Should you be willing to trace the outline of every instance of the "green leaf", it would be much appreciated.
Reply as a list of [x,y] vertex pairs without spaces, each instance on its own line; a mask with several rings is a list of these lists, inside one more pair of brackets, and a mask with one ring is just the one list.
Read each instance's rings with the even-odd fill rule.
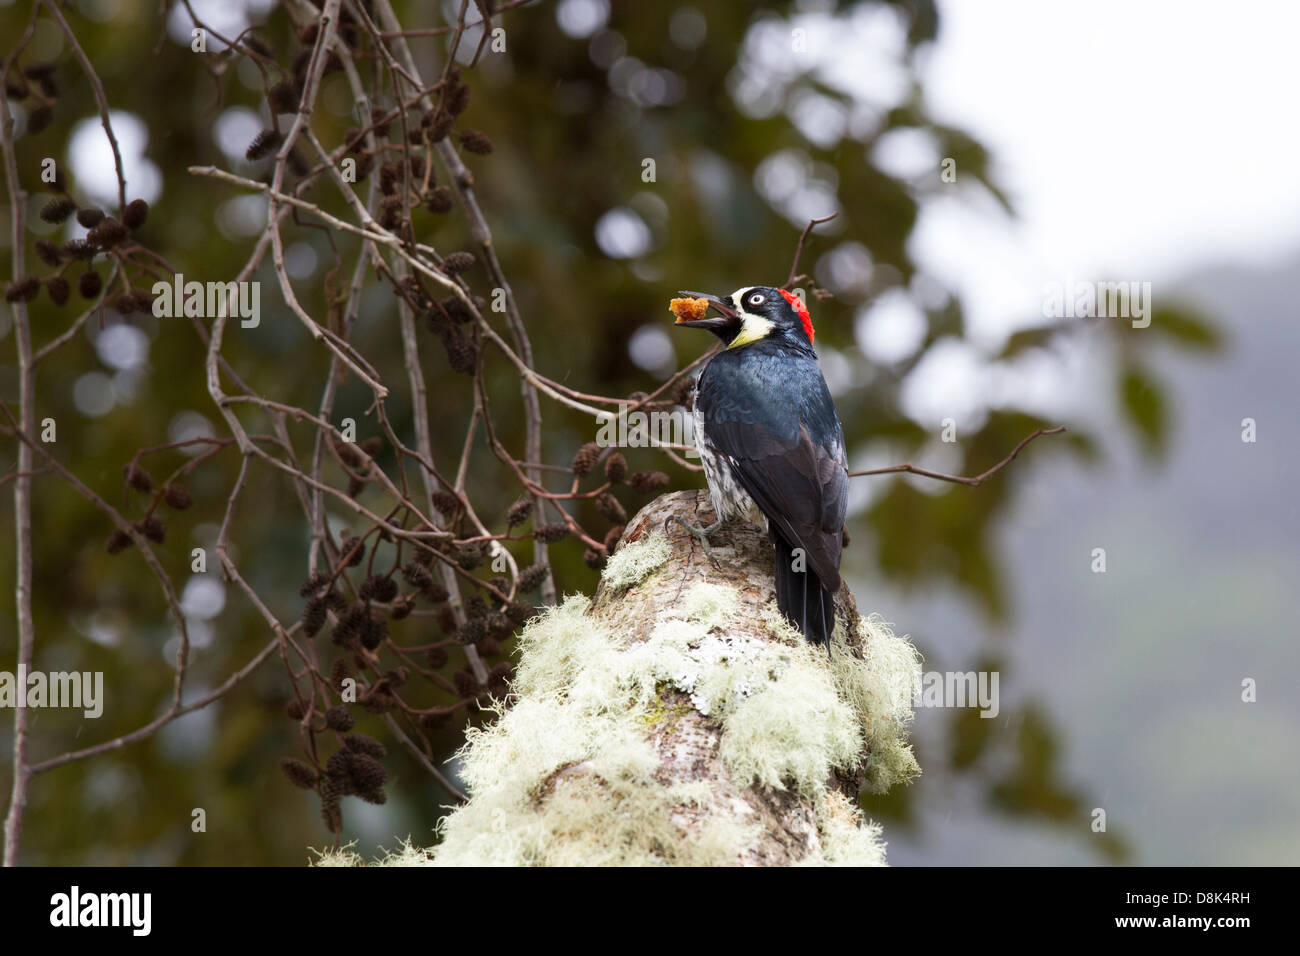
[[1166,405],[1162,390],[1152,379],[1135,366],[1131,366],[1123,372],[1120,381],[1121,400],[1126,416],[1145,443],[1143,449],[1148,457],[1159,458],[1165,451],[1168,428]]
[[1045,347],[1059,334],[1064,330],[1062,326],[1055,325],[1033,328],[1023,329],[1012,334],[1007,341],[997,358],[1006,359],[1014,357],[1032,348],[1038,348]]
[[1153,311],[1151,327],[1186,347],[1207,352],[1217,351],[1222,347],[1223,339],[1219,330],[1202,317],[1183,307],[1158,308]]
[[950,724],[950,745],[949,763],[954,770],[967,770],[978,762],[988,749],[993,737],[996,721],[981,716],[980,710],[974,707],[953,708]]

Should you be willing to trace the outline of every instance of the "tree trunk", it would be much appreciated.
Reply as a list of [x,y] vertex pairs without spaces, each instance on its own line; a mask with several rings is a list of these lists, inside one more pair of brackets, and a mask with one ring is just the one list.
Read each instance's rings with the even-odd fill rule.
[[774,605],[773,549],[764,530],[732,521],[710,539],[718,568],[677,524],[663,531],[667,516],[712,520],[707,494],[702,491],[664,494],[632,518],[593,598],[571,596],[523,630],[513,700],[489,728],[470,731],[461,772],[472,799],[444,820],[442,844],[427,852],[408,848],[391,862],[494,865],[885,863],[879,827],[863,821],[857,802],[859,786],[881,792],[919,772],[906,739],[913,687],[920,673],[915,650],[878,620],[861,618],[846,586],[836,597],[838,621],[831,654],[805,641],[781,616]]

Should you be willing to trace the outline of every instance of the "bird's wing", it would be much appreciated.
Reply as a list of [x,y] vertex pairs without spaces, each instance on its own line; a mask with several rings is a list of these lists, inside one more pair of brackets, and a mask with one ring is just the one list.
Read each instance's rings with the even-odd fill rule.
[[708,436],[717,451],[725,455],[740,483],[770,521],[792,546],[804,549],[808,565],[832,593],[839,588],[839,564],[847,502],[848,482],[842,435],[836,422],[834,439],[824,445],[813,440],[806,423],[800,419],[796,433],[785,435],[757,416],[743,414],[734,406],[706,417]]

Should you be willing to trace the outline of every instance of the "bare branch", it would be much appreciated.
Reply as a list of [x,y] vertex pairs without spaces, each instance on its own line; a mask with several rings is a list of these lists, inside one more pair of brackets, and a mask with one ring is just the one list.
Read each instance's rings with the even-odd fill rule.
[[[32,558],[32,488],[33,454],[30,445],[20,441],[13,492],[16,576],[15,600],[16,608],[17,672],[22,674],[31,667],[35,639],[32,606],[33,573]],[[14,148],[14,122],[5,85],[10,68],[34,34],[35,10],[21,39],[0,70],[0,153],[9,200],[10,243],[13,279],[17,281],[25,275],[25,216],[27,195],[20,182]],[[14,710],[13,776],[9,805],[4,824],[4,866],[16,865],[31,771],[27,764],[29,724],[22,697]],[[35,375],[29,318],[26,302],[16,301],[12,307],[19,372],[19,420],[12,423],[18,432],[35,432]]]
[[126,199],[124,169],[119,146],[112,127],[108,102],[102,83],[71,28],[54,0],[42,0],[43,5],[47,8],[67,40],[80,64],[84,74],[94,93],[102,124],[112,150],[118,187],[119,212],[126,207]]
[[788,290],[793,284],[798,273],[798,268],[805,242],[808,236],[815,226],[836,219],[839,213],[832,213],[824,217],[810,220],[802,232],[797,244],[793,258],[788,278],[782,287]]
[[1066,426],[1059,426],[1048,429],[1038,429],[1018,443],[1009,455],[991,468],[977,476],[958,476],[939,473],[915,466],[909,463],[873,469],[850,471],[848,477],[852,477],[898,473],[909,473],[924,477],[971,486],[978,486],[995,474],[1015,459],[1023,448],[1040,436],[1057,434],[1067,431]]

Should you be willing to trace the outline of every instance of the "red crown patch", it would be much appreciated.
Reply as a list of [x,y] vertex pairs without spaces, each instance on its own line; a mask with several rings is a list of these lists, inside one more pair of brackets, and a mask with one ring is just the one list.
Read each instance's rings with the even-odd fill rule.
[[799,297],[781,288],[779,291],[782,296],[794,309],[800,318],[810,343],[814,342],[814,328],[808,311]]

